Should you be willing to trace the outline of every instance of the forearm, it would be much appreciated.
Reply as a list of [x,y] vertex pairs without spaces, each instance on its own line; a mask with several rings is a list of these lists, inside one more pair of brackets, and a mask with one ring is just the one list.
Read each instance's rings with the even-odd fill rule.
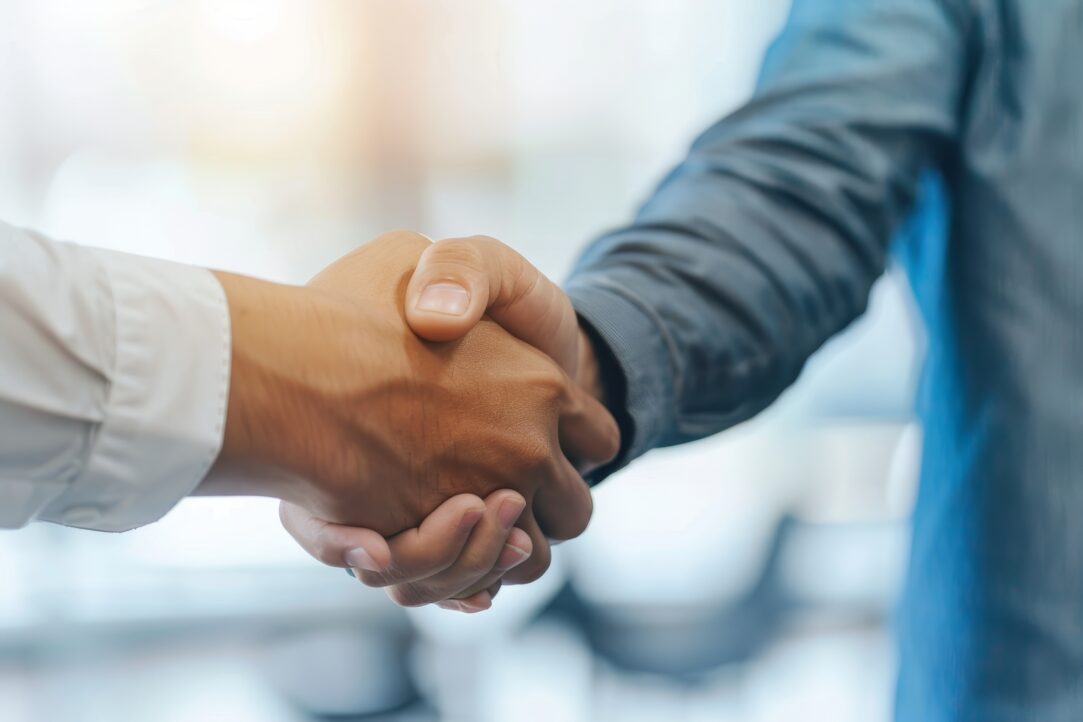
[[645,205],[634,223],[603,238],[587,249],[567,286],[578,313],[594,328],[617,361],[628,387],[621,405],[632,419],[633,433],[625,433],[624,461],[655,447],[692,440],[732,426],[764,408],[796,378],[809,355],[863,311],[871,285],[884,268],[890,236],[910,208],[921,170],[936,162],[955,136],[965,45],[956,4],[921,0],[849,3],[843,11],[803,0],[795,4],[791,27],[772,51],[762,87],[750,104],[708,131]]
[[[295,460],[289,454],[291,436],[296,437],[306,426],[304,418],[296,418],[292,435],[286,427],[286,418],[290,413],[304,415],[308,413],[297,396],[297,379],[290,369],[306,363],[297,352],[314,306],[311,292],[306,289],[277,284],[235,274],[215,272],[224,289],[229,305],[232,332],[231,379],[222,452],[218,460],[223,463],[289,467]],[[256,487],[253,492],[270,492],[276,490]]]

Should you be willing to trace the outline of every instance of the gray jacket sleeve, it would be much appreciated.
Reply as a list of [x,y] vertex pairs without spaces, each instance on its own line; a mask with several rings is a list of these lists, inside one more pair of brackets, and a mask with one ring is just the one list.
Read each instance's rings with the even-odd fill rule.
[[624,430],[624,447],[614,469],[654,447],[678,444],[718,432],[760,412],[796,379],[809,355],[863,312],[871,286],[884,269],[889,239],[912,205],[921,172],[932,164],[946,165],[958,132],[967,79],[969,3],[962,0],[796,0],[786,29],[768,53],[760,85],[751,102],[701,135],[683,162],[663,182],[630,225],[605,235],[585,250],[566,286],[579,314],[609,358],[620,390],[612,404]]

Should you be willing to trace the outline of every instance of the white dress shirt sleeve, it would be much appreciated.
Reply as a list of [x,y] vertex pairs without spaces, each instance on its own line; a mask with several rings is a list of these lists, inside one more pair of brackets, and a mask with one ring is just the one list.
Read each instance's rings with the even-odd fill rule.
[[228,307],[222,286],[208,270],[53,241],[0,223],[0,528],[16,528],[36,519],[103,531],[124,531],[157,520],[194,489],[206,475],[221,448],[228,393],[230,362],[230,331]]

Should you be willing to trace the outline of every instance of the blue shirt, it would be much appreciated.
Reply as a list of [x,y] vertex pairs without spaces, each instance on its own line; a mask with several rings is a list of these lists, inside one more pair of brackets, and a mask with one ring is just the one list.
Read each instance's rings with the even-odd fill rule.
[[575,306],[621,377],[614,409],[626,431],[622,464],[654,447],[681,443],[721,431],[759,412],[793,382],[810,354],[864,311],[872,283],[883,272],[891,240],[904,225],[910,229],[902,248],[931,339],[920,399],[926,442],[907,587],[901,609],[897,718],[908,721],[973,720],[1058,722],[1083,719],[1083,0],[796,0],[787,28],[769,51],[759,89],[749,104],[707,130],[629,224],[588,247],[567,285]]

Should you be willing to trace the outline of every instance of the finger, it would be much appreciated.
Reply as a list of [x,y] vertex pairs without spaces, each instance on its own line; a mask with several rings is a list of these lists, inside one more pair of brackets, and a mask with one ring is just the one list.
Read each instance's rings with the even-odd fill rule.
[[551,563],[551,552],[549,543],[538,524],[532,511],[528,509],[520,519],[518,526],[527,533],[533,546],[531,557],[526,561],[514,567],[504,575],[503,580],[504,584],[527,584],[537,580],[547,571]]
[[582,476],[612,461],[620,451],[620,431],[617,423],[604,405],[581,388],[573,384],[570,388],[569,399],[559,418],[559,437],[562,451],[578,470]]
[[435,605],[446,610],[459,612],[469,614],[474,614],[491,608],[492,604],[492,599],[488,592],[482,592],[469,599],[451,599],[438,602]]
[[[526,500],[519,494],[508,489],[492,493],[485,501],[485,512],[458,558],[442,572],[414,582],[396,585],[386,591],[393,601],[402,606],[417,606],[447,600],[476,585],[478,581],[488,576],[496,565],[502,560],[511,531],[526,507]],[[520,554],[523,559],[529,556]]]
[[387,540],[388,550],[387,563],[378,569],[359,568],[354,571],[360,580],[368,586],[380,587],[411,582],[438,574],[452,565],[458,558],[475,528],[485,513],[485,503],[475,495],[463,494],[446,501],[426,518],[418,528],[405,531]]
[[570,376],[575,377],[577,361],[578,321],[570,301],[561,289],[513,249],[492,238],[476,236],[435,242],[424,250],[407,288],[406,297],[406,314],[409,325],[420,337],[433,341],[448,341],[461,338],[486,314],[510,333],[554,359]]
[[490,609],[501,586],[501,582],[498,581],[489,588],[478,592],[468,597],[447,600],[437,603],[441,608],[471,614]]
[[516,528],[511,530],[497,561],[490,572],[470,587],[460,591],[454,595],[456,599],[465,601],[484,592],[499,589],[502,579],[507,572],[529,559],[533,550],[533,544],[528,534],[521,529]]
[[533,501],[533,513],[543,533],[548,539],[565,540],[577,537],[587,528],[593,511],[593,501],[589,485],[585,482],[580,474],[563,455],[557,454],[552,461],[552,468],[548,479],[539,485]]
[[371,530],[334,524],[313,515],[301,507],[283,501],[280,505],[280,520],[287,531],[305,551],[322,563],[335,567],[356,567],[375,571],[386,568],[391,559],[391,552],[387,542],[382,536]]

